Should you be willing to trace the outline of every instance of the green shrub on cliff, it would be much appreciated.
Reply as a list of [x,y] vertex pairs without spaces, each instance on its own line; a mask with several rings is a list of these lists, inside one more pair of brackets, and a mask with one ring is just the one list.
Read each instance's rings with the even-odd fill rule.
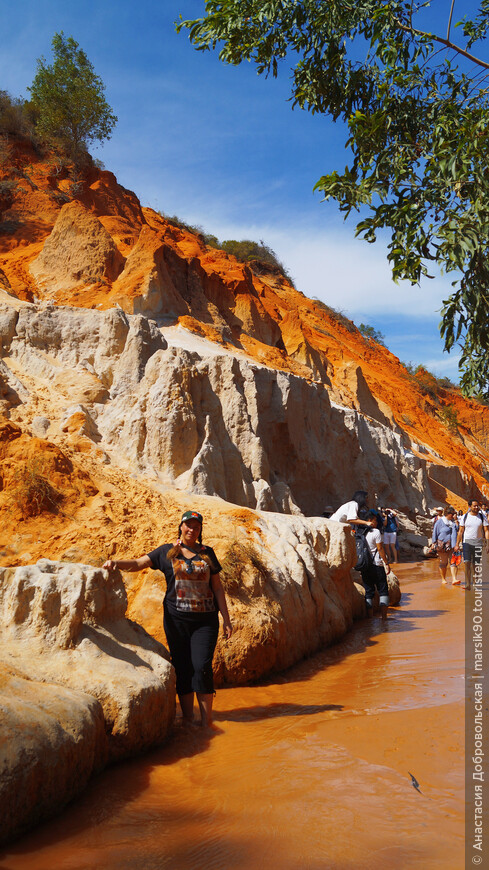
[[287,279],[292,286],[295,286],[292,278],[283,264],[278,258],[274,251],[262,240],[258,242],[249,239],[239,240],[226,240],[219,244],[219,247],[227,253],[234,256],[243,263],[253,263],[253,271],[261,272],[260,265],[270,266],[272,269],[277,271]]
[[385,337],[383,333],[376,329],[372,326],[361,323],[358,328],[360,333],[365,337],[385,347]]
[[0,136],[4,137],[15,136],[25,136],[34,141],[35,137],[35,126],[36,113],[33,107],[27,102],[21,98],[14,98],[6,91],[0,89]]
[[457,410],[452,406],[446,406],[439,411],[439,415],[442,421],[447,427],[451,432],[457,432],[459,423]]
[[294,286],[293,279],[270,246],[263,241],[257,242],[249,239],[241,240],[229,240],[219,241],[218,237],[205,231],[201,226],[189,224],[175,215],[170,216],[161,210],[157,212],[171,225],[188,231],[199,237],[202,242],[209,247],[221,250],[245,263],[253,263],[253,271],[261,272],[260,265],[268,266],[277,271],[287,279],[292,286]]

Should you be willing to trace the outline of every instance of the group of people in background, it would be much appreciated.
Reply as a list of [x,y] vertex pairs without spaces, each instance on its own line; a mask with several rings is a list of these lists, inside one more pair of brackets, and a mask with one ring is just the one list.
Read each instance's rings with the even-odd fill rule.
[[390,563],[397,561],[397,537],[399,526],[396,512],[389,508],[375,507],[369,508],[367,491],[360,490],[354,493],[351,500],[342,505],[332,514],[327,509],[324,515],[330,514],[329,519],[340,522],[349,522],[358,538],[364,535],[370,557],[361,564],[360,571],[365,591],[365,598],[368,616],[372,616],[374,599],[376,588],[379,595],[379,606],[382,619],[386,620],[389,601],[389,597],[387,576],[390,572]]
[[443,585],[447,583],[447,574],[449,566],[452,579],[452,585],[461,585],[461,581],[457,577],[458,567],[463,556],[465,579],[464,589],[470,592],[475,580],[476,565],[481,564],[483,543],[489,553],[489,505],[485,501],[480,504],[477,499],[471,499],[468,503],[468,510],[457,512],[452,506],[436,508],[433,518],[433,526],[431,548],[438,554],[440,575]]
[[[389,601],[387,576],[390,572],[390,564],[398,561],[398,540],[399,523],[396,511],[389,508],[369,507],[367,491],[359,490],[354,493],[350,501],[343,504],[335,511],[327,507],[323,515],[333,521],[349,523],[357,541],[364,535],[371,558],[358,563],[364,587],[368,615],[373,615],[373,602],[376,589],[379,595],[379,605],[382,618],[386,619]],[[478,565],[482,564],[482,550],[484,543],[489,553],[489,504],[483,501],[480,505],[477,499],[470,499],[467,510],[457,512],[453,506],[435,508],[431,544],[432,551],[437,553],[442,583],[447,584],[447,574],[450,567],[451,585],[462,585],[457,576],[458,569],[463,557],[465,577],[464,590],[469,591],[473,586]]]

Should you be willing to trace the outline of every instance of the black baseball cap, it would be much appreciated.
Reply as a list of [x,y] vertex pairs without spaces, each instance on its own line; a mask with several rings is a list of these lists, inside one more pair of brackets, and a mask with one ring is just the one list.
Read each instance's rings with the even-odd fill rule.
[[183,513],[181,520],[181,522],[185,522],[191,519],[196,519],[202,526],[203,520],[202,516],[199,512],[195,511],[188,510]]

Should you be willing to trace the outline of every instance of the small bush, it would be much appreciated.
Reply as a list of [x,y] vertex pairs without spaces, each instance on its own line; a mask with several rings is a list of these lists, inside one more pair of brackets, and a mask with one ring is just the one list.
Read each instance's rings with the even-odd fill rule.
[[226,240],[221,243],[221,248],[227,253],[234,256],[242,262],[248,262],[255,260],[275,266],[284,269],[276,256],[273,250],[261,240],[260,243],[250,240]]
[[427,395],[436,400],[438,400],[438,382],[436,376],[421,365],[418,365],[414,374],[420,388],[423,394]]
[[[256,548],[253,544],[248,542],[242,543],[234,541],[228,548],[223,559],[221,560],[223,585],[226,591],[236,595],[245,591],[245,584],[248,590],[258,595],[270,575],[268,570]],[[250,572],[252,576],[251,590],[249,582],[244,584],[245,577],[249,578]]]
[[218,239],[215,235],[204,232],[200,235],[206,245],[211,248],[220,249],[220,244]]
[[34,139],[34,121],[35,115],[31,106],[25,100],[12,98],[6,91],[0,89],[0,135],[13,136],[19,135]]
[[385,337],[383,333],[371,326],[361,323],[358,328],[360,333],[365,337],[385,347]]
[[293,287],[295,285],[292,278],[271,248],[262,240],[259,243],[251,240],[226,240],[221,242],[215,234],[207,233],[200,225],[192,225],[182,220],[176,215],[169,216],[159,209],[158,214],[173,226],[190,232],[197,236],[206,246],[221,250],[228,254],[245,263],[249,263],[254,272],[261,274],[267,270],[260,269],[261,264],[268,265],[285,277]]
[[252,240],[245,239],[240,241],[236,240],[226,240],[219,244],[219,248],[232,255],[242,262],[249,263],[253,271],[263,275],[264,270],[260,268],[263,264],[271,267],[272,271],[276,271],[287,279],[292,286],[294,286],[293,280],[283,264],[278,258],[274,251],[261,239],[259,243]]
[[458,426],[459,424],[457,410],[452,406],[446,406],[440,410],[439,415],[442,421],[452,433],[458,430]]
[[9,486],[9,498],[10,506],[18,510],[23,517],[36,517],[45,512],[57,513],[63,497],[50,483],[46,475],[46,470],[43,463],[37,458],[26,462],[23,466],[16,469],[12,478],[12,487]]
[[178,228],[186,230],[196,235],[202,236],[205,235],[202,227],[197,225],[192,225],[186,222],[181,219],[176,215],[168,215],[163,211],[159,210],[157,213],[166,220],[169,224]]
[[351,333],[354,333],[358,331],[353,321],[347,317],[346,313],[342,310],[332,308],[317,297],[311,297],[318,307],[322,309],[334,320],[339,323]]
[[452,389],[456,388],[456,385],[452,382],[450,378],[446,377],[440,377],[442,378],[437,378],[437,381],[440,387],[444,389]]

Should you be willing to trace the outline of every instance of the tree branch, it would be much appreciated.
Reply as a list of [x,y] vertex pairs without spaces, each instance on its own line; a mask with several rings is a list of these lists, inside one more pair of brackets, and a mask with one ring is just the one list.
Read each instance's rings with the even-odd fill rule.
[[[456,45],[447,38],[446,39],[435,34],[421,30],[405,24],[396,17],[395,20],[399,27],[404,31],[410,33],[414,36],[428,37],[461,55],[476,64],[486,69],[489,69],[489,63],[482,60],[461,47]],[[455,0],[452,0],[452,10]]]
[[447,29],[447,35],[446,39],[449,40],[450,36],[451,23],[452,19],[455,2],[455,0],[452,0],[449,16],[448,24]]

